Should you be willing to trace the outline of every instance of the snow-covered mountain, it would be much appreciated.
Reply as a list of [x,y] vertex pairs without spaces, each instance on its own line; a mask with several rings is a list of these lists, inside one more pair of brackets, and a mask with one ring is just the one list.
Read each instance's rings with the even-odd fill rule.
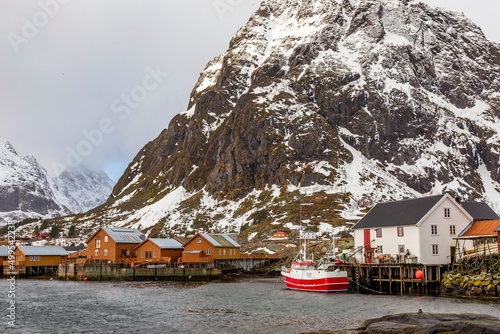
[[312,228],[338,224],[377,202],[451,192],[467,200],[483,200],[500,212],[500,46],[487,40],[479,28],[462,14],[432,7],[411,0],[267,0],[231,40],[228,50],[208,63],[192,92],[187,111],[174,117],[168,128],[139,152],[118,182],[106,204],[83,218],[81,227],[90,230],[101,223],[176,232],[200,229],[219,231],[251,231],[256,223],[268,230],[294,227],[298,224],[300,203],[313,203],[301,209],[303,220]]
[[85,168],[65,171],[56,178],[51,178],[33,156],[20,156],[6,139],[0,138],[0,226],[10,221],[17,221],[27,218],[49,218],[83,212],[88,210],[105,202],[114,185],[107,175],[100,171],[95,171]]
[[76,209],[76,212],[85,212],[94,208],[104,203],[109,196],[115,184],[102,170],[94,170],[81,165],[79,168],[68,169],[64,171],[54,179],[57,189],[67,198],[71,201]]

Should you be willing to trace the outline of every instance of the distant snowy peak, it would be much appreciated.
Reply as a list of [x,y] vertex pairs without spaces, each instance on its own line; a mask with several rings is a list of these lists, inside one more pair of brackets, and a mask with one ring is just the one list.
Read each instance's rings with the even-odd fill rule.
[[0,225],[10,221],[17,221],[27,218],[48,218],[86,211],[105,202],[112,189],[114,183],[102,172],[97,172],[86,169],[65,171],[58,178],[51,178],[43,167],[31,156],[20,156],[6,139],[0,138]]
[[60,175],[55,178],[55,183],[59,191],[72,201],[74,205],[78,208],[77,212],[85,212],[98,206],[104,203],[108,197],[110,195],[115,183],[102,170],[94,170],[86,167],[82,167],[78,169],[70,169],[63,171]]
[[5,139],[1,137],[0,138],[0,152],[3,155],[7,156],[7,152],[10,154],[17,155],[17,153],[10,143]]

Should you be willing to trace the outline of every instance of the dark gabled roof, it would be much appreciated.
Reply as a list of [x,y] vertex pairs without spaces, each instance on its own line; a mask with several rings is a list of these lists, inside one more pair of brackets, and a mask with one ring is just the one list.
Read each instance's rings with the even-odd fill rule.
[[187,243],[188,239],[183,237],[174,236],[173,239],[174,239],[178,241],[183,245],[186,243]]
[[494,232],[500,232],[500,224],[498,227],[494,229]]
[[76,252],[80,250],[85,249],[85,246],[81,245],[77,246],[63,246],[64,249],[68,252]]
[[493,220],[500,219],[500,215],[499,217],[486,203],[482,202],[463,202],[462,204],[462,208],[468,212],[473,218],[475,220]]
[[364,228],[369,228],[406,225],[415,225],[446,195],[438,195],[433,196],[383,203],[376,204],[353,228],[355,229]]

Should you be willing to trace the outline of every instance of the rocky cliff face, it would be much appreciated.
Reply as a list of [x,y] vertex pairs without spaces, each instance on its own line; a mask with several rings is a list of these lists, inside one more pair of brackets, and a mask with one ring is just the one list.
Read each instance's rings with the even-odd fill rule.
[[168,128],[139,152],[122,177],[105,205],[83,219],[90,226],[100,221],[143,228],[155,226],[155,231],[183,231],[200,228],[208,230],[238,230],[258,221],[270,228],[293,228],[298,221],[300,202],[315,203],[304,211],[305,221],[319,229],[355,215],[362,209],[378,201],[434,194],[451,191],[469,200],[482,198],[500,212],[500,92],[500,46],[487,40],[479,28],[461,14],[430,7],[415,1],[384,0],[267,0],[231,40],[228,50],[208,63],[192,92],[187,111],[174,117]]
[[51,218],[86,211],[103,203],[112,190],[113,183],[105,174],[87,169],[71,170],[64,171],[61,175],[55,178],[51,178],[43,167],[39,165],[36,159],[32,156],[26,157],[19,155],[7,140],[0,138],[0,226],[11,221],[16,222],[25,218]]

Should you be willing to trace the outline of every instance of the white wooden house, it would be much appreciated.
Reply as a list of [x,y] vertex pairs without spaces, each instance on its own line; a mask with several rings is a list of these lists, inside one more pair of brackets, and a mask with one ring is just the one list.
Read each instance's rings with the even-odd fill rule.
[[317,238],[317,233],[313,231],[309,230],[302,230],[301,229],[299,238],[302,240],[316,240]]
[[358,253],[356,258],[358,262],[370,263],[374,262],[381,256],[388,257],[393,260],[411,258],[418,263],[427,264],[445,264],[450,263],[455,253],[456,238],[459,233],[473,221],[473,217],[453,198],[448,194],[406,200],[382,203],[376,205],[353,227],[355,247],[363,247],[363,251]]

